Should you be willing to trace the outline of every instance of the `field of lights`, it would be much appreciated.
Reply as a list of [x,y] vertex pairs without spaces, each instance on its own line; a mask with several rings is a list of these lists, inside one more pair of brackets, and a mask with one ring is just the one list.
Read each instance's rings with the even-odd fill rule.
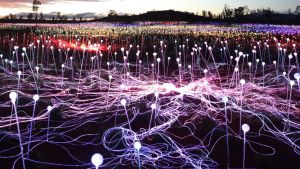
[[27,169],[135,169],[177,169],[260,168],[295,169],[299,167],[300,155],[300,26],[252,25],[248,24],[232,25],[211,24],[173,25],[132,25],[93,23],[86,24],[0,24],[0,168]]

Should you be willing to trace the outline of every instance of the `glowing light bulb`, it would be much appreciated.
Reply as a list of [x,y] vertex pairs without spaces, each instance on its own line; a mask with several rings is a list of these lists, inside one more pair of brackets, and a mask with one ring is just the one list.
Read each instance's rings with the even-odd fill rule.
[[243,132],[246,133],[250,131],[250,126],[247,124],[243,124],[242,127]]
[[294,76],[294,77],[298,82],[300,79],[300,73],[295,73]]
[[51,106],[47,106],[47,110],[48,112],[52,111],[53,107]]
[[295,85],[295,81],[291,80],[290,83],[291,87]]
[[38,101],[40,97],[38,96],[40,95],[35,94],[33,97],[33,99],[36,103]]
[[126,106],[127,101],[125,100],[127,99],[122,99],[121,101],[121,105]]
[[97,153],[93,155],[91,159],[92,164],[97,168],[100,168],[98,167],[102,165],[104,160],[103,161],[103,156],[101,154]]
[[134,148],[139,151],[140,150],[142,146],[140,142],[139,143],[138,141],[134,143]]
[[243,78],[242,80],[241,78],[240,83],[242,86],[245,85],[246,82]]
[[228,97],[227,96],[223,96],[222,99],[223,102],[226,103],[228,102]]
[[153,110],[157,108],[157,106],[154,102],[152,105],[151,103],[151,109],[153,109]]
[[18,95],[16,92],[12,92],[9,94],[9,98],[11,99],[11,102],[15,103]]

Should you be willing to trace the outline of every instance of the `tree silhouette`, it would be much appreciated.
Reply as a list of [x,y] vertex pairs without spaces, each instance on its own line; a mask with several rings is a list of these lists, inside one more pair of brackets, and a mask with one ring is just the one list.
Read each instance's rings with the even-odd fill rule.
[[110,17],[113,16],[117,16],[118,15],[116,11],[114,10],[110,10],[108,13],[109,18]]
[[33,3],[32,10],[35,14],[35,18],[37,21],[38,17],[38,10],[41,4],[41,2],[37,0],[33,0]]
[[300,6],[297,6],[295,12],[296,15],[300,15]]
[[233,14],[233,10],[231,9],[230,8],[227,4],[224,6],[224,8],[222,14],[222,16],[226,19],[227,18],[231,18]]
[[30,12],[27,16],[28,20],[32,20],[33,16],[32,12],[31,14]]

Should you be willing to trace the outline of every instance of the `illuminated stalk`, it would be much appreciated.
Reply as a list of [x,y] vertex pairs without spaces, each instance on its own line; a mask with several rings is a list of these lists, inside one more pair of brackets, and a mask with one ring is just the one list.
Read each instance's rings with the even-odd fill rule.
[[159,76],[160,72],[160,63],[161,59],[159,58],[157,58],[157,63],[158,61],[157,65],[158,63],[158,69],[157,80],[157,84],[159,80],[159,78],[160,74]]
[[167,70],[167,75],[169,71],[169,67],[170,59],[172,58],[168,57]]
[[243,124],[242,127],[243,133],[244,131],[243,138],[243,169],[245,169],[245,165],[246,151],[246,133],[249,132],[250,128],[251,127],[247,124]]
[[11,100],[13,108],[14,109],[16,122],[18,135],[20,148],[22,161],[23,169],[25,169],[26,168],[25,163],[24,153],[23,148],[21,136],[21,132],[19,124],[19,116],[18,118],[16,103],[15,105],[17,98],[17,93],[15,92],[11,92],[9,96]]
[[34,102],[33,111],[32,118],[30,122],[29,137],[28,145],[27,150],[28,154],[27,152],[27,158],[29,158],[30,151],[30,147],[32,134],[32,129],[34,124],[35,112],[36,108],[36,104],[39,99],[39,95],[35,95],[33,96]]
[[263,76],[263,88],[265,85],[265,62],[262,62]]
[[131,130],[132,130],[131,127],[129,118],[126,106],[127,101],[124,99],[121,100],[121,105],[123,105],[128,122],[129,128]]
[[106,109],[108,109],[109,97],[110,88],[112,77],[113,76],[109,75],[109,85],[107,94],[107,98],[106,101],[107,99],[107,104]]
[[51,115],[50,117],[51,114],[50,114],[53,108],[52,106],[48,106],[47,109],[48,116],[47,123],[47,128],[46,139],[48,143],[49,139],[49,131],[50,123],[50,119]]
[[57,75],[57,69],[55,57],[54,53],[54,49],[52,45],[51,49],[53,58],[54,65],[56,72]]
[[80,72],[79,81],[80,82],[82,74],[83,64],[85,57],[85,48],[83,51],[83,56],[81,62]]
[[229,147],[228,132],[228,122],[227,107],[228,98],[227,96],[223,96],[222,99],[223,103],[224,101],[225,107],[225,119],[226,123],[225,121],[226,125],[226,141],[227,157],[227,166],[229,169]]
[[62,83],[62,89],[64,85],[64,69],[65,65],[63,64],[61,65],[62,69],[62,80],[61,85]]

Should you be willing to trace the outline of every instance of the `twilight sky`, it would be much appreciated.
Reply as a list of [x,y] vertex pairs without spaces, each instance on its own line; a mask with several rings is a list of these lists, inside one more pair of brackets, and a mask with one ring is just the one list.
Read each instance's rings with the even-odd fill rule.
[[[182,11],[195,12],[200,12],[203,10],[209,10],[214,13],[218,13],[222,11],[224,4],[228,4],[231,7],[243,6],[247,5],[249,9],[264,8],[269,7],[277,11],[287,11],[290,7],[293,12],[295,10],[295,6],[300,5],[300,0],[40,0],[42,3],[40,10],[44,13],[58,12],[59,11],[63,14],[93,13],[100,14],[105,14],[111,9],[121,13],[127,13],[131,14],[134,13],[136,14],[145,12],[151,10],[164,10],[173,9]],[[32,6],[32,0],[0,0],[0,16],[7,15],[10,13],[15,13],[31,12]]]

